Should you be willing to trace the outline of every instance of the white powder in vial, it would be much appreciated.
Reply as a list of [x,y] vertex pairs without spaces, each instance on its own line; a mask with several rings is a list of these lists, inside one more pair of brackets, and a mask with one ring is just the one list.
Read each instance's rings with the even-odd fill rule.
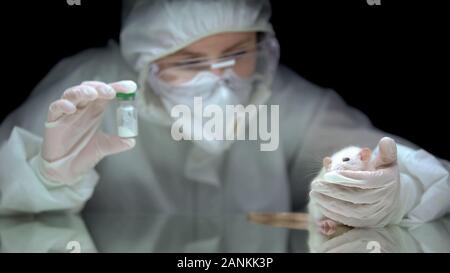
[[118,135],[121,137],[126,138],[133,137],[137,136],[137,132],[135,130],[131,130],[130,128],[122,126],[119,126],[118,129]]
[[138,131],[137,118],[135,115],[136,114],[135,109],[133,106],[129,105],[123,105],[117,109],[117,114],[118,126],[117,128],[118,136],[124,138],[136,137],[138,135]]

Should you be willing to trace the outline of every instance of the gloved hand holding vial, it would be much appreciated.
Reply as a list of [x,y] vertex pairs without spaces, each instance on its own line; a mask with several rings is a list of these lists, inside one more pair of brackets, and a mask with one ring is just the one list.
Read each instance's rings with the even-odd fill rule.
[[[133,81],[121,81],[108,84],[96,81],[86,81],[76,86],[68,88],[63,94],[61,98],[50,105],[48,113],[48,120],[45,127],[44,141],[38,167],[38,173],[47,183],[60,184],[71,184],[83,179],[84,174],[98,163],[103,157],[130,149],[135,146],[135,140],[129,137],[137,136],[137,125],[135,121],[135,114],[125,102],[131,102],[137,87]],[[119,136],[106,134],[98,129],[104,112],[110,101],[117,97],[121,100],[125,99],[119,107],[121,121],[126,121],[120,125],[130,131],[123,134],[125,129],[119,132]],[[122,112],[125,106],[128,116],[122,118]]]

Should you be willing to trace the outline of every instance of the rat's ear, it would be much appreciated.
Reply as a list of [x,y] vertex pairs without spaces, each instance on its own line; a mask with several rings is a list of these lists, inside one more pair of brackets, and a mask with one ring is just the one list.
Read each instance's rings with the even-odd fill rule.
[[332,162],[332,159],[329,157],[325,157],[323,160],[323,168],[324,166],[327,171],[330,167]]
[[359,154],[360,155],[360,159],[365,162],[370,160],[372,152],[371,151],[369,148],[362,148]]

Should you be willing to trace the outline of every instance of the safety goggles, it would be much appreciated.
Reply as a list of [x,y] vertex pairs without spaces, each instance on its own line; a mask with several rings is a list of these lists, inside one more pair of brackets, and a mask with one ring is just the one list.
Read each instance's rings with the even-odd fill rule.
[[278,61],[279,53],[278,43],[273,36],[266,35],[261,41],[257,43],[232,52],[227,53],[217,58],[211,59],[197,58],[189,59],[173,62],[163,62],[158,64],[154,63],[151,66],[149,72],[154,74],[152,76],[167,83],[174,86],[186,84],[193,79],[197,75],[202,72],[208,71],[220,76],[226,69],[232,69],[235,74],[242,78],[250,78],[255,75],[259,75],[263,78],[273,73]]

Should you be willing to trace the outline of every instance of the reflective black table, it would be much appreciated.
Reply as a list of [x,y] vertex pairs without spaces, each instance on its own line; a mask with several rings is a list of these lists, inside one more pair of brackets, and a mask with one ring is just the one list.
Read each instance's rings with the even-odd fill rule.
[[407,228],[398,226],[374,229],[355,229],[345,228],[338,230],[333,236],[324,236],[313,227],[302,221],[271,220],[265,221],[251,219],[247,214],[199,215],[152,214],[130,214],[96,213],[70,214],[49,213],[37,215],[26,215],[0,218],[0,252],[173,252],[200,252],[204,253],[215,252],[253,253],[318,252],[450,252],[450,215],[433,222]]

